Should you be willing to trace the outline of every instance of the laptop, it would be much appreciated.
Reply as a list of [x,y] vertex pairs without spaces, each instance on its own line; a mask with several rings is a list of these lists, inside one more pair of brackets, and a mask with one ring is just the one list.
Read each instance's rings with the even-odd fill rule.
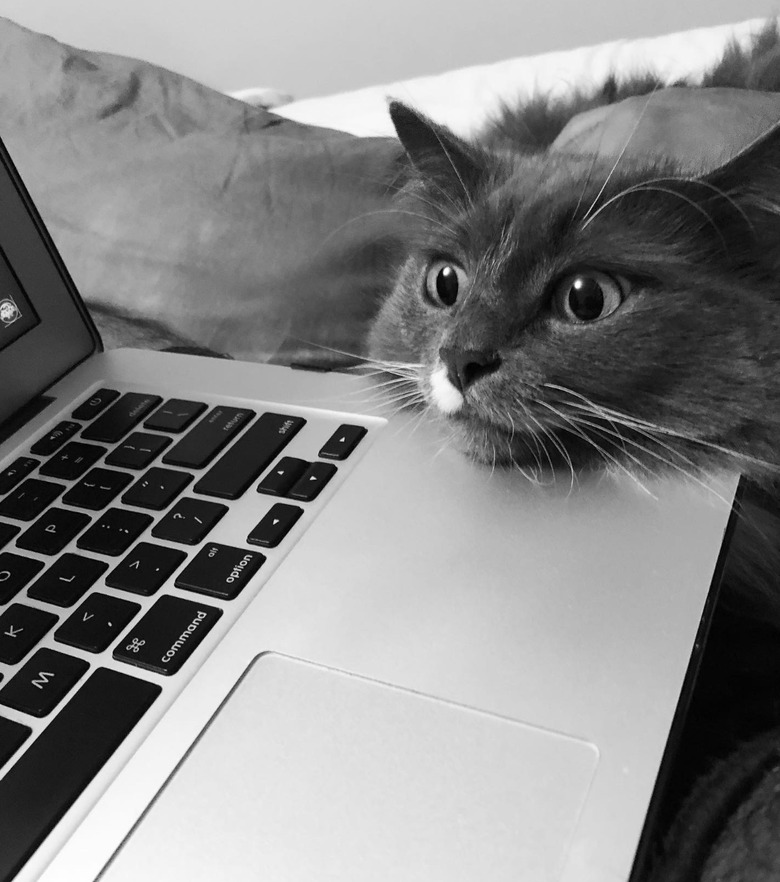
[[596,476],[534,488],[520,474],[477,466],[447,445],[446,432],[432,420],[384,407],[367,378],[148,351],[101,351],[100,339],[4,147],[0,165],[0,689],[0,878],[1,882],[120,880],[458,880],[592,882],[629,879],[686,681],[727,532],[737,475],[708,486],[666,479],[646,487]]

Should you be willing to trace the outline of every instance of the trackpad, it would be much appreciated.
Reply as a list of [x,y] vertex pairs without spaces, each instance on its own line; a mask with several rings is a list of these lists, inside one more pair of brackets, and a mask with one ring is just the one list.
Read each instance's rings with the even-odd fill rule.
[[270,652],[257,658],[102,876],[108,880],[164,879],[307,882],[330,879],[348,882],[415,880],[543,882],[559,878],[598,757],[592,744]]

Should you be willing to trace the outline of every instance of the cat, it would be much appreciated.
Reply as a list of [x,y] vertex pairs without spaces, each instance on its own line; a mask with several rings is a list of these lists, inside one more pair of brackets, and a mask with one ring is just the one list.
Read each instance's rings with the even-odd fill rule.
[[[655,473],[660,465],[691,472],[735,468],[760,482],[774,476],[780,466],[780,312],[777,307],[780,254],[780,202],[780,130],[721,168],[699,179],[685,178],[669,160],[625,160],[554,153],[532,143],[546,126],[546,143],[575,111],[594,102],[575,98],[565,114],[558,103],[551,110],[557,125],[529,126],[531,137],[513,147],[507,130],[520,128],[521,112],[505,117],[482,137],[469,143],[405,105],[393,102],[389,111],[414,173],[397,198],[407,226],[407,257],[372,329],[368,350],[374,359],[418,364],[415,380],[421,400],[451,425],[461,445],[476,459],[537,469],[545,465]],[[610,86],[600,93],[615,101],[627,92]]]
[[[552,152],[549,147],[575,113],[655,90],[662,84],[648,75],[621,85],[611,78],[598,92],[507,109],[477,137],[466,140],[403,103],[391,103],[390,114],[408,162],[395,202],[405,227],[404,257],[371,330],[367,348],[373,364],[396,376],[396,401],[421,407],[448,426],[453,442],[469,456],[492,467],[520,468],[536,483],[562,467],[572,474],[605,470],[641,482],[663,472],[691,478],[724,470],[740,471],[747,479],[725,578],[730,607],[770,629],[753,666],[774,657],[780,623],[780,526],[777,487],[780,476],[780,129],[773,129],[729,162],[693,178],[668,159],[596,157]],[[745,51],[733,45],[700,85],[780,91],[780,35],[771,23]],[[752,636],[729,643],[703,680],[715,695],[724,678],[739,686],[715,723],[708,716],[702,728],[731,744],[746,736],[740,701],[755,686],[755,677],[740,678],[751,665]],[[780,726],[776,676],[755,721],[755,732]],[[699,740],[692,748],[699,760],[708,753]],[[750,846],[735,837],[734,853]]]
[[[780,461],[780,130],[773,130],[735,158],[703,176],[689,177],[668,159],[598,157],[550,152],[549,146],[573,114],[658,87],[651,76],[619,85],[612,79],[596,94],[509,108],[480,135],[467,141],[407,105],[393,102],[389,111],[409,164],[395,200],[405,226],[404,256],[392,287],[374,321],[368,344],[369,357],[408,385],[405,398],[447,424],[454,444],[474,459],[496,467],[520,468],[534,482],[563,467],[574,476],[593,469],[629,476],[638,482],[663,472],[693,477],[737,469],[761,491],[759,500],[743,498],[743,513],[756,529],[739,540],[752,546],[744,555],[733,555],[732,580],[771,598],[780,622],[780,551],[773,539],[780,531],[773,501]],[[770,23],[747,50],[733,45],[701,84],[780,91],[780,34]]]

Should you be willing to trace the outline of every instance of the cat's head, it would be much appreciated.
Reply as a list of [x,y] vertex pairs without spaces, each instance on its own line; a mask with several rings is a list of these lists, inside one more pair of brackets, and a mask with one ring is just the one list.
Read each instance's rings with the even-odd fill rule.
[[477,459],[541,471],[553,465],[658,473],[670,469],[688,473],[725,466],[761,475],[760,461],[779,462],[780,442],[780,131],[772,131],[725,165],[701,177],[686,176],[670,165],[547,152],[491,151],[463,140],[405,105],[393,103],[390,112],[413,171],[396,204],[406,231],[406,258],[371,333],[370,354],[377,359],[414,365],[397,369],[411,378],[426,407],[450,425],[457,443]]

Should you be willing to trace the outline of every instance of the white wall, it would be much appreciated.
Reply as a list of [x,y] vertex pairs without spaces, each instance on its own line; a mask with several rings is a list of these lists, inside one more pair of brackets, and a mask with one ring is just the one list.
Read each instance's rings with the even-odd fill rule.
[[733,22],[780,13],[780,0],[385,0],[197,0],[0,0],[0,14],[82,48],[132,55],[166,66],[224,90],[264,84],[286,90],[300,98],[397,80],[485,62],[628,37],[653,36],[689,28]]

